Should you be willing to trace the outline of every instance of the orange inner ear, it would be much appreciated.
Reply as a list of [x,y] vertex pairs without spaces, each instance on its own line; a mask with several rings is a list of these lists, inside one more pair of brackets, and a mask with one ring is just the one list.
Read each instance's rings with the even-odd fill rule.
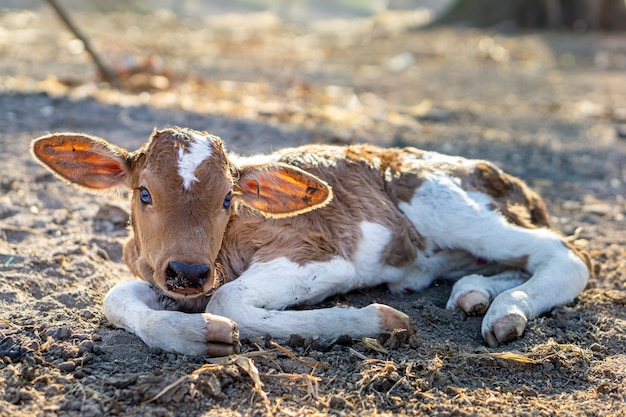
[[125,157],[122,151],[109,145],[101,139],[88,137],[80,135],[62,134],[53,136],[43,137],[35,141],[32,148],[34,155],[44,164],[57,174],[75,184],[94,190],[109,188],[120,183],[124,178],[126,171]]
[[112,185],[109,180],[104,180],[107,178],[122,176],[124,173],[124,168],[120,163],[103,157],[96,153],[90,152],[78,153],[70,151],[64,151],[66,155],[57,155],[60,159],[57,165],[57,172],[62,176],[75,183],[94,189],[102,189],[107,188]]
[[241,197],[246,204],[256,209],[268,217],[286,217],[295,215],[324,206],[332,200],[332,191],[329,185],[320,179],[300,169],[286,165],[278,164],[274,164],[256,169],[251,173],[244,174],[238,184],[242,193]]

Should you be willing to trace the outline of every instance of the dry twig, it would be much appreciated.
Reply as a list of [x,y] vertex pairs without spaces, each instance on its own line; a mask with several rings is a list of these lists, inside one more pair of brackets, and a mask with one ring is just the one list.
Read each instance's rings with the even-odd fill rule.
[[44,0],[49,4],[66,26],[83,44],[85,49],[91,57],[96,65],[103,79],[113,85],[117,85],[117,78],[109,68],[105,66],[103,62],[91,46],[89,41],[72,21],[69,15],[65,11],[57,2],[56,0]]
[[361,339],[366,348],[367,348],[376,352],[384,354],[389,354],[389,351],[383,346],[382,346],[378,340],[374,338],[365,337]]
[[273,416],[273,414],[270,402],[266,392],[263,389],[264,384],[261,381],[258,369],[250,358],[242,356],[236,356],[235,363],[248,374],[253,381],[254,384],[253,391],[259,395],[262,399],[265,406],[267,412],[269,416]]
[[288,349],[280,345],[274,341],[270,341],[270,344],[290,358],[299,362],[312,368],[320,368],[326,370],[330,369],[329,366],[317,361],[312,361],[304,359],[298,357],[292,352]]

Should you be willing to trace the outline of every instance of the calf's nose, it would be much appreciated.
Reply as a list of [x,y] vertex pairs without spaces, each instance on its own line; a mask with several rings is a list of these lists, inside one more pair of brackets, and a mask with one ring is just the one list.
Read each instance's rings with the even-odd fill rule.
[[192,265],[176,262],[169,262],[166,272],[168,279],[168,283],[172,286],[174,290],[178,288],[196,288],[201,289],[209,277],[210,269],[209,265],[205,264],[192,264]]

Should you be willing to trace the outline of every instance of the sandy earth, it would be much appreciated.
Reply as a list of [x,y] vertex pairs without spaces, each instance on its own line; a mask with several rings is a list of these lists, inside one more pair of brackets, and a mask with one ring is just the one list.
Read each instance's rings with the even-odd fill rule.
[[[123,76],[124,93],[96,81],[92,65],[80,46],[49,12],[0,12],[0,361],[0,416],[27,415],[346,415],[415,415],[626,416],[626,294],[625,283],[626,145],[626,45],[623,34],[523,33],[505,35],[466,29],[414,30],[415,15],[387,15],[372,19],[318,23],[310,28],[286,24],[268,14],[181,21],[167,12],[75,16],[107,61]],[[330,344],[294,337],[278,346],[268,339],[242,341],[244,354],[218,363],[149,349],[134,335],[112,328],[103,316],[100,303],[108,288],[130,275],[120,261],[128,208],[124,195],[94,197],[66,186],[34,162],[28,152],[30,140],[49,131],[84,131],[133,149],[146,139],[153,128],[176,124],[210,131],[223,137],[230,149],[248,153],[308,142],[341,143],[369,141],[388,146],[407,145],[491,160],[527,181],[545,196],[555,226],[593,254],[596,276],[576,301],[532,321],[521,340],[495,349],[486,348],[480,335],[480,319],[444,310],[451,284],[442,281],[422,293],[391,297],[383,287],[336,297],[324,303],[362,305],[376,300],[407,312],[415,323],[417,336],[407,341],[401,333],[364,341],[342,338]]]

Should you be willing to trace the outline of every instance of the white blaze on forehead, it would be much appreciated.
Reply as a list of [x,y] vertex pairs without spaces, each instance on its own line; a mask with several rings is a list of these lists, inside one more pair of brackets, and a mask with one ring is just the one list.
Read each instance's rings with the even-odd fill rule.
[[211,156],[212,150],[211,144],[213,137],[211,136],[203,136],[191,131],[187,132],[191,139],[189,147],[185,150],[181,147],[178,151],[178,173],[183,180],[183,185],[185,189],[190,189],[193,182],[197,182],[198,178],[195,176],[195,172],[198,166],[205,160]]

